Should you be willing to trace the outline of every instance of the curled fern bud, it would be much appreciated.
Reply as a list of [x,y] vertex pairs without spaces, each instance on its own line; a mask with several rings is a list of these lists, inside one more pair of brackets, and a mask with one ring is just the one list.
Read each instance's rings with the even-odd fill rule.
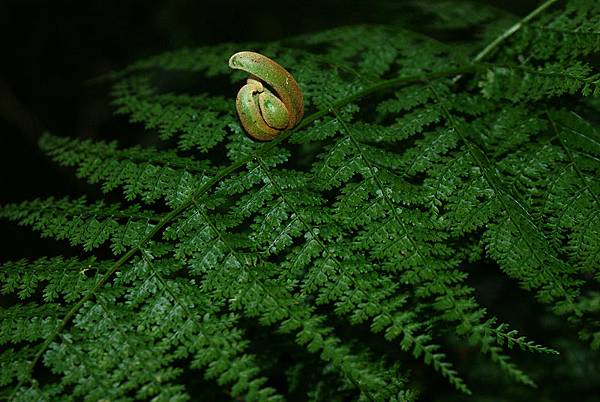
[[264,55],[248,51],[235,53],[229,60],[229,67],[247,72],[251,75],[244,86],[238,92],[236,102],[237,112],[243,127],[250,136],[258,140],[264,141],[273,139],[282,131],[294,127],[301,119],[304,113],[303,96],[299,86],[291,74],[279,64]]

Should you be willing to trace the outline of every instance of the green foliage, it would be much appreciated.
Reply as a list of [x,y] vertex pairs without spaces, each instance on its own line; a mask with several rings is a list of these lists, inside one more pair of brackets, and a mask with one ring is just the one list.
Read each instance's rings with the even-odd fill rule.
[[[36,200],[1,207],[0,216],[82,249],[78,258],[53,257],[4,263],[0,268],[2,299],[0,326],[2,400],[215,400],[408,401],[426,390],[419,371],[441,376],[464,395],[473,392],[463,377],[458,349],[483,357],[494,366],[487,369],[534,388],[536,380],[508,357],[531,353],[547,354],[553,365],[562,358],[555,349],[524,337],[480,301],[472,279],[474,269],[501,272],[569,326],[593,350],[600,349],[600,133],[598,129],[598,103],[587,99],[600,93],[600,74],[592,59],[600,50],[600,7],[594,1],[572,1],[550,8],[503,36],[481,57],[482,40],[511,29],[505,13],[489,7],[476,12],[470,2],[425,4],[420,12],[439,16],[432,24],[438,29],[479,28],[480,36],[471,43],[445,44],[401,28],[374,26],[347,27],[268,44],[227,44],[154,56],[115,74],[115,107],[158,139],[155,147],[122,148],[118,144],[43,135],[39,145],[59,165],[77,168],[77,176],[100,186],[109,199],[122,196],[123,202],[75,198]],[[267,144],[246,138],[236,118],[233,95],[242,75],[228,71],[227,57],[241,49],[254,49],[275,59],[293,73],[304,93],[307,113],[300,125]],[[202,93],[182,91],[171,84],[185,72],[201,78]],[[219,91],[207,84],[226,77]]]

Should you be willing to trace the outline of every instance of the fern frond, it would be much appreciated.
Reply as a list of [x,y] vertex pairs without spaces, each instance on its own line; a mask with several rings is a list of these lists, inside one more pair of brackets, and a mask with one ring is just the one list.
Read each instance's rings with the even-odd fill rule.
[[537,21],[524,27],[516,39],[515,50],[529,58],[542,59],[542,60],[553,59],[564,60],[576,58],[600,51],[600,8],[597,3],[593,2],[577,0],[569,0],[563,10],[558,10],[543,16]]
[[39,200],[4,206],[0,211],[0,217],[16,221],[21,225],[31,226],[35,230],[40,231],[43,237],[51,237],[59,240],[68,239],[72,246],[81,245],[85,251],[90,251],[109,241],[111,249],[115,255],[120,254],[130,247],[138,243],[155,225],[160,219],[160,215],[143,212],[137,207],[122,209],[118,204],[106,205],[102,202],[87,205],[84,197],[74,201],[67,198],[59,200],[51,198],[44,200]]
[[[80,258],[49,257],[1,264],[0,281],[3,297],[0,322],[0,398],[11,400],[164,400],[215,399],[210,390],[219,389],[223,397],[250,401],[321,400],[413,401],[435,372],[462,393],[471,394],[473,372],[464,350],[486,356],[496,371],[533,388],[535,358],[522,370],[509,359],[509,352],[557,355],[553,338],[547,347],[518,334],[532,332],[501,305],[507,296],[498,292],[498,302],[487,303],[479,278],[493,274],[519,285],[532,303],[537,299],[596,349],[600,344],[598,284],[600,280],[600,141],[594,101],[582,98],[600,92],[600,77],[590,55],[599,50],[595,39],[597,6],[576,0],[560,6],[548,0],[519,21],[495,8],[474,9],[470,2],[413,4],[410,12],[432,14],[439,30],[472,29],[482,34],[468,43],[444,43],[402,28],[363,25],[336,29],[270,43],[229,44],[175,51],[142,60],[113,76],[116,111],[147,129],[149,145],[123,148],[116,143],[43,136],[39,145],[53,160],[108,193],[119,189],[125,202],[54,197],[2,206],[0,216],[81,249]],[[306,116],[298,125],[264,144],[243,136],[228,85],[244,78],[240,71],[229,75],[226,60],[240,48],[258,50],[287,66],[304,93]],[[101,259],[100,248],[108,246],[116,258]]]
[[566,93],[573,94],[580,93],[585,96],[598,96],[600,92],[600,73],[596,72],[590,65],[579,62],[575,62],[566,67],[560,63],[549,63],[537,68],[526,66],[496,66],[489,70],[485,77],[479,84],[485,97],[493,98],[503,98],[516,102],[526,98],[535,100],[551,96],[558,96]]
[[130,122],[141,122],[148,130],[157,130],[161,139],[165,140],[174,136],[178,136],[178,146],[182,151],[198,149],[203,152],[207,152],[221,142],[227,133],[227,128],[236,123],[235,113],[229,108],[229,102],[224,98],[201,96],[192,97],[186,95],[156,94],[151,86],[144,80],[122,80],[115,88],[114,94],[116,98],[114,102],[117,107],[117,113],[130,115]]

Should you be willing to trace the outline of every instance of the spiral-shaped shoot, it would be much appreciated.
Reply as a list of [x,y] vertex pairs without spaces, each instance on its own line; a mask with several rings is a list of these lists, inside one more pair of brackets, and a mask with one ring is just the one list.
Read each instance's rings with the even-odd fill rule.
[[246,84],[238,92],[236,102],[237,111],[242,125],[248,134],[253,138],[264,141],[274,139],[281,131],[293,128],[301,119],[304,113],[303,96],[299,86],[291,74],[279,64],[267,57],[258,53],[247,51],[235,53],[229,60],[229,68],[238,69],[250,74]]

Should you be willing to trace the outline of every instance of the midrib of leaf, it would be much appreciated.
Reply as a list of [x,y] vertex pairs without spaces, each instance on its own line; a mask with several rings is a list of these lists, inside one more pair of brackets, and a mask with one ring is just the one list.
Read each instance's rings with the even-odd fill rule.
[[[324,244],[315,232],[312,226],[308,224],[292,202],[288,200],[283,189],[279,185],[275,179],[271,174],[263,159],[257,156],[257,160],[263,171],[272,184],[284,203],[288,206],[297,217],[300,222],[310,234],[312,239],[314,239],[323,252],[327,255],[327,258],[335,264],[340,274],[345,275],[344,270],[339,260],[332,255],[329,249]],[[358,284],[353,276],[347,276],[357,289],[360,289],[359,282]],[[361,293],[366,294],[366,292],[361,289]]]
[[[356,290],[360,290],[361,293],[366,294],[368,299],[368,293],[363,289],[361,289],[361,283],[356,281],[353,275],[347,275],[339,260],[335,257],[325,245],[314,231],[311,225],[307,223],[294,205],[287,198],[284,191],[279,185],[275,179],[271,174],[267,166],[264,162],[261,157],[257,157],[256,159],[267,177],[283,201],[292,211],[298,218],[301,223],[310,234],[312,239],[316,242],[328,259],[335,264],[340,275],[347,277],[354,286]],[[346,373],[342,366],[340,369],[357,388],[363,392],[371,401],[375,401],[375,400],[367,389],[363,390],[353,377]],[[426,347],[427,345],[421,344],[422,349],[427,353],[429,353]],[[417,339],[413,339],[413,343],[417,344],[421,343]],[[334,108],[332,112],[339,118]],[[332,361],[334,365],[336,364]]]
[[[343,119],[339,115],[335,109],[332,110],[341,124],[346,134],[352,143],[360,157],[367,167],[370,173],[371,178],[375,183],[390,211],[393,219],[402,229],[410,243],[422,262],[425,262],[425,257],[422,255],[416,242],[409,234],[410,233],[403,220],[398,215],[395,206],[389,198],[385,187],[379,179],[371,162],[364,154],[360,144],[354,137],[349,127]],[[444,355],[439,353],[433,353],[427,350],[426,345],[421,345],[424,351],[425,356],[429,355],[430,359],[438,364],[441,369],[442,374],[448,378],[451,383],[458,389],[469,395],[473,394],[472,393],[461,378],[456,373],[451,367],[450,363],[443,363]]]
[[539,76],[548,77],[568,79],[588,84],[592,84],[596,82],[595,78],[598,76],[592,75],[586,78],[576,75],[562,71],[558,71],[554,72],[550,71],[539,70],[529,67],[522,65],[513,64],[491,63],[479,63],[480,65],[489,67],[490,68],[503,68],[521,71],[525,73]]
[[[152,262],[152,257],[148,250],[141,250],[141,254],[144,261],[145,261],[149,268],[175,303],[179,305],[184,313],[204,337],[207,343],[212,346],[213,349],[217,350],[220,356],[226,356],[225,349],[215,344],[214,337],[212,334],[207,333],[203,327],[198,323],[197,316],[193,314],[185,303],[181,301],[176,293],[169,285],[166,280],[158,270],[156,270]],[[240,359],[235,355],[231,357],[233,361]]]
[[[272,184],[281,195],[282,201],[292,208],[297,217],[310,232],[314,239],[317,239],[311,228],[305,223],[295,209],[284,197],[284,193],[279,187],[269,173],[260,154],[253,158],[258,161],[261,168],[267,176]],[[240,267],[244,267],[244,263],[235,250],[223,236],[222,234],[210,219],[204,210],[201,210],[201,214],[213,232],[228,249],[230,253],[237,261]],[[276,305],[285,310],[290,318],[299,312],[293,312],[289,306],[281,304],[278,298],[274,296],[268,288],[264,286],[263,282],[256,280],[256,276],[252,278],[253,282],[262,289],[263,294],[268,295]],[[345,370],[343,366],[339,366],[332,359],[331,364],[337,367],[348,379],[351,382],[372,401],[374,402],[375,400],[368,389],[362,389],[359,382]],[[303,310],[310,314],[310,307],[305,305],[300,305],[301,300],[295,300],[299,303],[293,302],[297,309],[300,309],[300,315]],[[325,252],[328,252],[321,243],[317,240]],[[200,209],[200,207],[195,200],[194,204]],[[339,267],[339,261],[335,260],[336,263]],[[344,272],[343,271],[340,265],[340,272]],[[351,280],[355,280],[351,276]]]
[[[510,221],[517,231],[538,263],[542,270],[546,272],[577,315],[581,315],[580,309],[574,302],[571,297],[551,270],[545,268],[544,258],[538,254],[538,249],[531,244],[523,228],[518,222],[512,214],[515,209],[520,216],[532,227],[537,235],[547,248],[550,248],[549,242],[541,231],[532,220],[528,212],[504,186],[492,167],[491,163],[485,154],[472,142],[467,137],[448,110],[436,91],[432,86],[428,86],[437,101],[442,107],[447,119],[459,136],[462,141],[465,145],[474,162],[479,168],[482,173],[485,180],[491,186],[508,216]],[[550,260],[556,263],[561,263],[553,256],[548,256]]]

